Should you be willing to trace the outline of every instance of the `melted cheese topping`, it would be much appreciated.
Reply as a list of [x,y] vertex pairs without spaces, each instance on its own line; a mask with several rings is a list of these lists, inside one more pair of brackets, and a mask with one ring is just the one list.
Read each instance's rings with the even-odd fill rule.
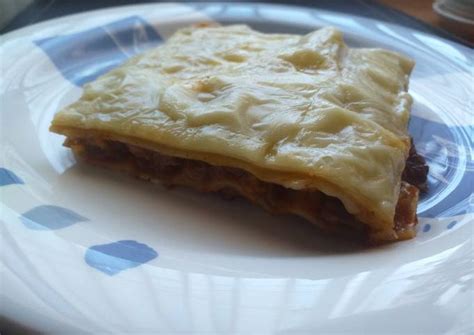
[[105,132],[160,148],[166,148],[176,155],[202,160],[212,164],[235,166],[248,170],[261,179],[295,189],[317,189],[341,199],[349,211],[365,222],[385,229],[392,225],[400,188],[400,180],[410,145],[407,129],[411,99],[407,92],[408,76],[413,65],[412,61],[396,53],[379,49],[350,49],[344,44],[341,33],[333,28],[324,28],[304,36],[260,33],[242,25],[237,26],[190,28],[179,30],[163,45],[136,57],[85,86],[82,98],[55,115],[51,130],[63,133],[70,129]]

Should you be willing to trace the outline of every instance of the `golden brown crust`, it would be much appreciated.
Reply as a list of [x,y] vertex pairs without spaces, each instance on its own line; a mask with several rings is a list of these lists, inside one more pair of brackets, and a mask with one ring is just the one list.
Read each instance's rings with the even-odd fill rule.
[[[350,48],[343,42],[343,33],[332,27],[326,27],[303,36],[291,34],[265,34],[242,25],[213,27],[187,28],[178,31],[161,46],[135,57],[84,86],[82,97],[55,114],[50,130],[71,137],[89,137],[122,142],[168,156],[200,161],[215,166],[241,169],[260,181],[303,192],[318,192],[339,199],[344,208],[381,240],[395,240],[400,238],[394,228],[394,218],[400,191],[401,177],[410,148],[407,126],[412,99],[407,91],[409,75],[414,63],[403,55],[383,49]],[[312,219],[314,214],[301,214]]]

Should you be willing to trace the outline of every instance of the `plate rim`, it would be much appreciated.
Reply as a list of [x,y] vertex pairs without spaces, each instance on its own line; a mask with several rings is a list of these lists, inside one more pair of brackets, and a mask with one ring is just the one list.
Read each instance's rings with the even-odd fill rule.
[[[74,16],[81,16],[93,12],[98,12],[94,14],[99,14],[103,11],[110,11],[112,12],[117,10],[123,10],[130,6],[134,7],[139,6],[147,7],[145,6],[156,6],[160,4],[142,4],[140,5],[134,5],[120,6],[112,8],[101,9],[74,14],[69,15],[45,21],[10,32],[6,34],[8,36],[9,34],[18,33],[22,34],[32,29],[40,29],[41,25],[45,25],[56,24],[55,20],[61,21],[62,20],[66,20],[73,19]],[[368,18],[357,16],[363,19],[373,20],[377,21],[379,20]],[[416,30],[417,29],[408,28],[403,26],[398,26],[404,29]],[[303,7],[301,6],[284,5],[282,6],[299,7]],[[455,42],[445,39],[446,42],[451,43],[455,43]],[[398,25],[386,22],[384,24],[394,25]],[[337,13],[339,12],[325,11],[332,13]],[[263,5],[268,5],[270,4],[263,3]],[[434,35],[437,38],[441,38],[441,37]],[[427,33],[420,31],[422,33],[427,34]],[[185,3],[186,6],[189,3]],[[201,2],[196,4],[202,4]],[[215,4],[214,2],[209,4]],[[256,5],[254,4],[248,4],[251,5]],[[246,5],[249,3],[245,3]]]
[[395,27],[399,29],[415,31],[441,40],[469,52],[474,50],[466,46],[459,42],[451,40],[433,33],[423,31],[419,29],[392,22],[387,22],[376,18],[366,17],[360,15],[348,13],[343,13],[326,9],[321,9],[303,4],[289,4],[265,2],[224,2],[220,1],[212,2],[208,1],[204,2],[196,2],[192,1],[183,3],[169,2],[143,3],[129,4],[83,11],[83,12],[69,14],[34,23],[5,33],[0,36],[0,41],[14,38],[17,36],[25,35],[30,31],[54,24],[57,24],[63,21],[75,19],[88,14],[103,14],[116,12],[130,8],[142,8],[172,5],[182,5],[191,7],[195,9],[200,6],[206,6],[223,4],[230,5],[261,6],[277,7],[284,8],[284,7],[306,9],[334,15],[346,15],[348,14],[361,20],[365,20],[375,22],[381,22],[386,25]]

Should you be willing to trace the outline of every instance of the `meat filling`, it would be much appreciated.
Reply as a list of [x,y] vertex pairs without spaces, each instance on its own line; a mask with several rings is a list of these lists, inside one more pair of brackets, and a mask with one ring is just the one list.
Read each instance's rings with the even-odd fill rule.
[[[271,213],[291,213],[299,215],[320,226],[326,231],[338,234],[349,235],[353,238],[354,234],[362,237],[368,235],[367,226],[348,213],[340,200],[318,191],[294,190],[275,184],[261,181],[250,173],[240,169],[213,165],[200,161],[164,155],[154,151],[116,141],[93,138],[68,138],[65,145],[71,148],[76,155],[92,163],[124,170],[138,177],[153,181],[158,181],[168,186],[181,185],[188,186],[203,192],[219,192],[228,197],[241,196],[263,207]],[[393,239],[405,239],[413,237],[415,233],[414,228],[417,222],[416,211],[416,205],[418,197],[418,189],[410,183],[403,181],[396,211],[394,229],[398,236]],[[406,168],[417,171],[404,171],[404,180],[421,183],[415,186],[423,187],[426,177],[426,169],[421,168],[423,161],[412,146]],[[423,171],[425,175],[425,179],[422,178]]]
[[411,141],[411,147],[409,152],[409,156],[406,162],[406,166],[403,172],[402,176],[402,180],[403,180],[416,187],[422,192],[427,192],[427,183],[428,167],[424,158],[418,154],[412,140]]

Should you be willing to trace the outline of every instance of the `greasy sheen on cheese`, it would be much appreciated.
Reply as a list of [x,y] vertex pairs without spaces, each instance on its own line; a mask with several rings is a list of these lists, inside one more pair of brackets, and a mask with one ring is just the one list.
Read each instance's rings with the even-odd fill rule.
[[344,43],[341,32],[331,27],[320,29],[306,35],[268,34],[255,31],[243,24],[223,27],[192,27],[179,30],[165,43],[152,50],[137,56],[85,86],[82,97],[56,114],[50,129],[66,135],[74,131],[97,132],[170,155],[203,161],[215,165],[235,167],[246,170],[262,180],[297,190],[319,190],[342,201],[348,212],[371,227],[374,232],[392,229],[400,190],[401,178],[410,146],[407,126],[412,99],[407,92],[408,77],[413,66],[411,60],[397,53],[381,49],[350,48]]

